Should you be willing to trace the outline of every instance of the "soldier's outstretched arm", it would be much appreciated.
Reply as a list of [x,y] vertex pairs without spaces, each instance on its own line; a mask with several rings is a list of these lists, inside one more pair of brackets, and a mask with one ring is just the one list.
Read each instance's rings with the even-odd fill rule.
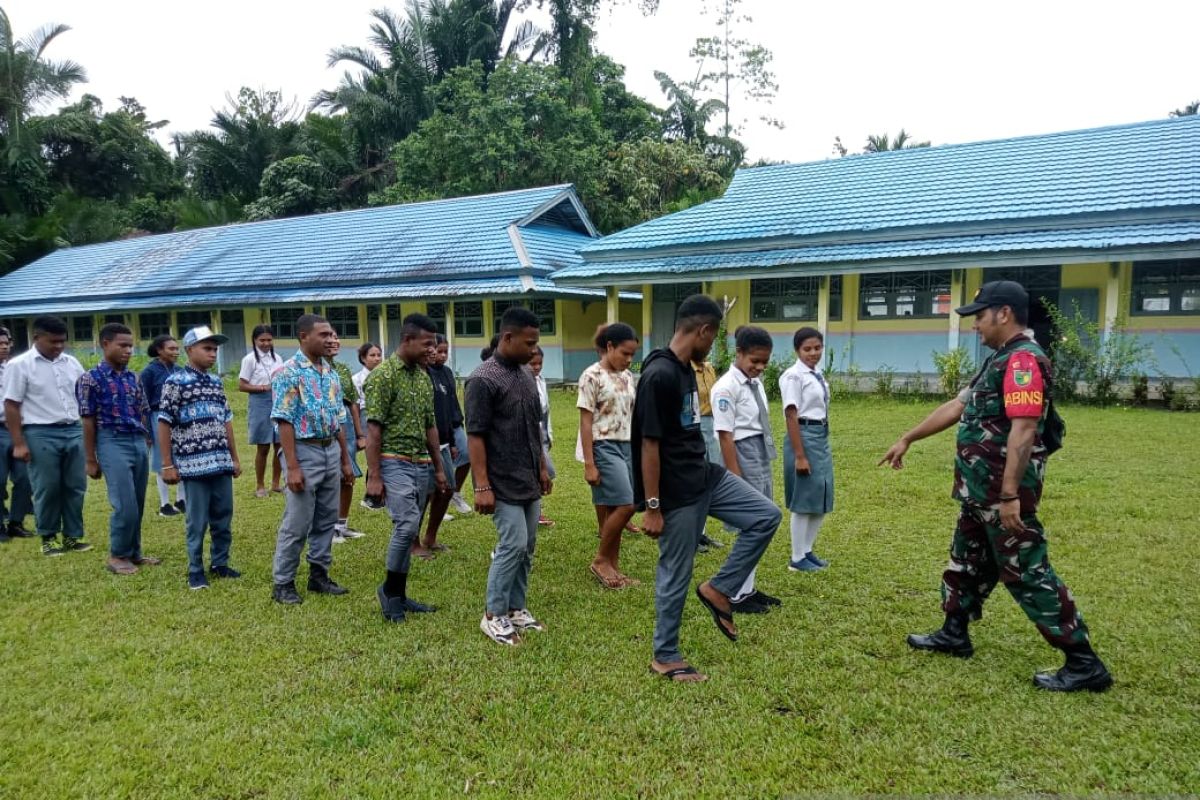
[[877,466],[889,464],[895,469],[901,469],[903,465],[903,458],[912,443],[944,431],[957,423],[966,405],[957,396],[942,404],[927,416],[923,421],[900,437],[885,454]]

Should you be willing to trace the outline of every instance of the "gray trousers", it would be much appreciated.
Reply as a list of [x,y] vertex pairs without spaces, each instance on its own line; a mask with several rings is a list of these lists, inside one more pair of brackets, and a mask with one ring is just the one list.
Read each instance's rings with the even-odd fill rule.
[[28,471],[32,492],[37,533],[44,537],[57,535],[61,531],[65,537],[77,539],[84,537],[83,508],[88,479],[86,473],[82,441],[82,426],[78,423],[68,425],[26,425],[22,428],[31,456]]
[[782,514],[775,504],[739,477],[726,473],[711,491],[690,505],[664,512],[664,530],[658,541],[660,554],[656,572],[655,591],[656,620],[653,641],[655,659],[662,662],[680,661],[679,634],[683,609],[692,577],[698,537],[703,530],[705,518],[711,516],[741,531],[720,571],[711,580],[712,586],[727,596],[734,596],[759,562],[781,521]]
[[204,572],[203,553],[203,542],[206,528],[210,536],[210,559],[212,567],[227,566],[232,539],[231,524],[233,512],[233,479],[231,475],[216,475],[204,477],[185,479],[180,486],[186,486],[186,540],[190,573],[200,573]]
[[[27,463],[12,458],[12,438],[4,424],[0,422],[0,522],[8,521],[23,524],[25,517],[33,511],[32,492],[29,481]],[[10,477],[12,484],[11,502],[6,509],[5,505],[9,497],[7,488]]]
[[381,463],[381,475],[385,489],[385,501],[393,526],[386,557],[386,567],[388,571],[407,573],[410,568],[412,545],[419,535],[432,477],[433,466],[429,464],[418,464],[396,459],[383,459]]
[[275,584],[285,584],[295,579],[304,542],[308,541],[308,564],[328,570],[332,563],[332,540],[337,520],[341,483],[341,450],[336,439],[326,446],[298,440],[295,445],[298,464],[305,478],[304,491],[294,492],[289,489],[285,492],[285,511],[278,533],[273,565],[273,579]]
[[115,558],[140,559],[142,555],[141,544],[141,531],[149,471],[148,458],[148,442],[143,434],[118,433],[98,426],[95,445],[98,462],[103,473],[108,497],[112,509],[109,521],[110,555]]
[[537,528],[541,505],[541,498],[522,504],[509,504],[497,499],[493,517],[498,535],[498,542],[488,575],[486,597],[486,610],[492,616],[507,615],[510,610],[526,609],[526,598],[530,571],[536,544]]

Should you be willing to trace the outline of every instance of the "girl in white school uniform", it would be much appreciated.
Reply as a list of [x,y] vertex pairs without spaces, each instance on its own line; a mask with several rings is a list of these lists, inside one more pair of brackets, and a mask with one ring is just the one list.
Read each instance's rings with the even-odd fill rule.
[[269,325],[261,324],[252,330],[252,349],[242,360],[238,383],[238,390],[249,394],[248,411],[249,443],[256,446],[255,468],[257,497],[268,497],[268,492],[265,486],[265,476],[267,458],[273,446],[271,492],[282,492],[281,475],[280,442],[270,416],[272,404],[271,384],[273,375],[283,364],[282,359],[277,356],[273,345],[273,330]]
[[823,355],[823,335],[813,327],[802,327],[794,333],[793,342],[798,361],[780,377],[780,386],[788,435],[784,443],[784,463],[785,504],[790,512],[792,552],[789,567],[790,571],[811,572],[825,568],[829,564],[814,553],[814,541],[826,515],[833,510],[834,496],[833,466],[828,435],[829,388],[820,368]]
[[[765,497],[773,500],[773,463],[777,455],[772,432],[766,390],[760,378],[770,362],[773,346],[770,334],[760,327],[742,326],[735,331],[736,353],[733,365],[712,387],[711,400],[714,428],[723,463],[727,470],[739,476]],[[755,589],[755,572],[751,571],[738,593],[731,598],[731,605],[737,613],[764,613],[781,603],[778,599]]]

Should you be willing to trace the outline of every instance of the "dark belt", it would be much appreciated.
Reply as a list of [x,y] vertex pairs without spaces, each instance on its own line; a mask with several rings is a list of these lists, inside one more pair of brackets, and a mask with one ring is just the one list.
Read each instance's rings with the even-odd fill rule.
[[82,424],[78,421],[72,422],[44,423],[34,423],[24,424],[23,427],[36,428],[72,427]]
[[329,437],[325,438],[309,438],[297,440],[297,443],[314,446],[327,447],[337,440],[333,437]]
[[[385,460],[401,461],[418,465],[428,465],[432,464],[432,460],[427,457],[423,459],[403,455],[393,454],[383,454],[380,459]],[[450,445],[443,445],[444,448]]]
[[797,418],[798,423],[802,425],[813,426],[821,426],[823,427],[828,426],[828,419],[823,419]]

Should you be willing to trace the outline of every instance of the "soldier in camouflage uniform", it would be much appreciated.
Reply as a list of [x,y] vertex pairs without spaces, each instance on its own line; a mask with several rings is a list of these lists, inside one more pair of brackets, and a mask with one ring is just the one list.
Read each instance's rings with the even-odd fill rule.
[[1028,296],[1021,284],[1009,281],[985,283],[971,303],[955,310],[960,315],[975,315],[974,327],[984,343],[994,350],[967,388],[894,443],[881,462],[899,469],[910,444],[958,424],[953,497],[962,504],[942,582],[942,605],[947,618],[941,629],[929,635],[909,635],[911,647],[969,658],[973,653],[967,624],[982,617],[982,605],[998,581],[1002,582],[1048,643],[1066,653],[1066,665],[1056,673],[1034,675],[1035,686],[1052,691],[1105,690],[1113,680],[1089,643],[1088,630],[1069,591],[1049,564],[1045,533],[1036,514],[1042,491],[1047,453],[1043,438],[1050,407],[1052,376],[1050,363],[1043,350],[1026,335]]

